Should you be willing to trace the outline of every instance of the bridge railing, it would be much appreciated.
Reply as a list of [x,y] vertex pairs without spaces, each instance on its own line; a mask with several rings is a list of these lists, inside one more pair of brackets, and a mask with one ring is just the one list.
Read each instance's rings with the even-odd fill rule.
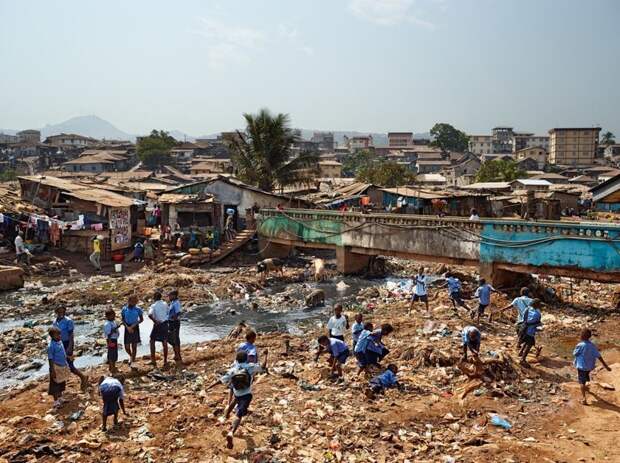
[[450,227],[473,230],[491,229],[496,232],[513,233],[529,233],[558,236],[568,236],[604,239],[616,238],[620,236],[620,225],[611,223],[544,221],[532,221],[516,219],[505,219],[483,218],[478,221],[471,221],[467,218],[459,217],[440,217],[425,215],[382,213],[365,214],[360,212],[348,212],[307,209],[261,209],[260,214],[264,217],[273,217],[282,216],[301,221],[328,220],[343,222],[348,224],[365,223],[377,223],[407,226]]

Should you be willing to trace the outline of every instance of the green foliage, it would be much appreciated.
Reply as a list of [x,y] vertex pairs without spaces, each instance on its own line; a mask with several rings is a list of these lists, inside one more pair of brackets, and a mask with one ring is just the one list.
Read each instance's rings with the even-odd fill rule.
[[436,123],[430,131],[431,136],[433,137],[433,140],[430,145],[438,147],[445,152],[453,151],[460,152],[465,152],[468,148],[469,137],[463,132],[446,123]]
[[8,182],[17,180],[17,172],[11,168],[0,173],[0,182]]
[[476,175],[476,182],[509,182],[519,178],[523,178],[526,176],[526,172],[520,168],[516,162],[512,160],[500,159],[484,162]]
[[137,145],[137,154],[139,158],[147,167],[154,168],[171,163],[170,151],[178,142],[166,132],[162,130],[158,131],[154,129],[149,136],[140,139]]
[[276,186],[282,187],[302,183],[307,183],[318,174],[318,154],[310,152],[303,152],[294,158],[291,148],[298,138],[290,127],[289,116],[281,113],[274,116],[266,109],[262,109],[256,114],[244,114],[246,128],[244,132],[237,132],[237,136],[228,139],[233,163],[237,175],[242,181],[256,186],[265,191],[273,191]]
[[415,180],[415,175],[407,166],[391,161],[378,160],[374,162],[369,162],[359,167],[356,173],[356,179],[361,182],[368,183],[388,188],[393,187],[410,184]]
[[615,135],[612,132],[608,131],[604,133],[603,133],[601,137],[601,140],[600,144],[603,145],[607,145],[614,144],[616,143],[615,139]]
[[369,164],[376,161],[376,157],[371,151],[367,150],[362,150],[357,152],[346,155],[342,162],[342,173],[343,177],[351,178],[356,177],[356,173],[360,168]]

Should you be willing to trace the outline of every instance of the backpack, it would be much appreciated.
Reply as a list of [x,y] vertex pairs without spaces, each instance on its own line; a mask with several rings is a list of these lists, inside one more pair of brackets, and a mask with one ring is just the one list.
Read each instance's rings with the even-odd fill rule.
[[239,366],[232,372],[231,379],[231,383],[234,389],[239,390],[246,389],[250,387],[251,383],[251,376],[247,369]]

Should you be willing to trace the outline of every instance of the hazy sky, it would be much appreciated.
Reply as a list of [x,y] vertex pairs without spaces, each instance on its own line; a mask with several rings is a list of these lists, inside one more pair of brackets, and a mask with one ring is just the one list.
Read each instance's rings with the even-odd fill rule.
[[449,122],[471,133],[486,133],[497,124],[543,133],[553,126],[600,126],[620,134],[620,0],[298,0],[58,1],[0,0],[0,127],[20,129],[60,122],[76,115],[95,114],[134,134],[155,128],[178,129],[197,136],[242,126],[241,114],[266,107],[276,112],[289,112],[295,126],[318,129],[374,131],[403,130],[426,132],[437,121]]

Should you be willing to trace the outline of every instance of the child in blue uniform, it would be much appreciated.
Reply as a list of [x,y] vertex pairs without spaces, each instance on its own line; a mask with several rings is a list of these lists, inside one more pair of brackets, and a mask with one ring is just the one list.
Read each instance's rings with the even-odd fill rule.
[[105,311],[106,321],[104,324],[104,333],[107,345],[107,361],[110,373],[115,374],[117,370],[116,367],[116,363],[118,360],[118,342],[120,325],[115,320],[115,310],[111,308]]
[[350,354],[350,350],[345,342],[337,338],[329,338],[325,335],[318,337],[319,349],[314,360],[317,361],[320,355],[325,352],[330,355],[331,374],[339,378],[343,376],[342,369],[342,365],[345,364]]
[[574,360],[574,365],[577,370],[578,382],[579,382],[582,395],[582,405],[588,405],[586,395],[588,391],[588,382],[590,382],[590,373],[595,367],[597,358],[608,371],[612,371],[602,357],[595,344],[590,341],[592,334],[591,329],[585,329],[581,332],[580,341],[576,346],[573,352]]
[[82,390],[86,390],[88,386],[88,378],[74,366],[74,323],[70,318],[66,316],[66,309],[63,307],[57,307],[55,311],[56,313],[56,318],[53,323],[53,326],[59,329],[61,334],[61,340],[67,356],[67,363],[69,368],[72,373],[80,378]]
[[395,364],[389,364],[384,372],[376,376],[370,380],[369,385],[369,391],[373,394],[383,393],[385,389],[394,387],[398,386],[398,381],[397,377],[398,369]]

